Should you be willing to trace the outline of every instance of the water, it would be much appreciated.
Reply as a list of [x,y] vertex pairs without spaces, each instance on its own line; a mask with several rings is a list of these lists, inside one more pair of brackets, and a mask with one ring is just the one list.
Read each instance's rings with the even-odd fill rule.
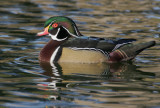
[[148,49],[136,57],[134,61],[130,62],[111,64],[73,64],[69,63],[55,64],[52,67],[48,64],[39,63],[38,58],[39,50],[49,41],[50,37],[42,37],[40,38],[35,36],[36,33],[42,31],[44,21],[51,16],[64,15],[73,19],[77,24],[82,34],[90,36],[105,37],[117,37],[142,39],[159,41],[160,23],[160,5],[159,0],[94,0],[26,0],[6,0],[4,1],[0,1],[0,74],[0,107],[19,108],[27,108],[62,107],[71,107],[120,108],[156,108],[160,107],[160,61],[159,50],[160,48],[159,43],[154,47]]

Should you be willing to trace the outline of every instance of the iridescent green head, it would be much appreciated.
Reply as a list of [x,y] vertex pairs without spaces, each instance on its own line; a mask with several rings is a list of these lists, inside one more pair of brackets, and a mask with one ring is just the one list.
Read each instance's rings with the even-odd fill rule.
[[82,36],[78,29],[76,25],[73,21],[73,20],[67,17],[61,16],[55,16],[57,17],[52,17],[47,20],[44,25],[44,29],[45,27],[44,31],[37,34],[39,36],[47,35],[52,36],[50,37],[54,40],[61,41],[66,39],[71,36],[76,37]]

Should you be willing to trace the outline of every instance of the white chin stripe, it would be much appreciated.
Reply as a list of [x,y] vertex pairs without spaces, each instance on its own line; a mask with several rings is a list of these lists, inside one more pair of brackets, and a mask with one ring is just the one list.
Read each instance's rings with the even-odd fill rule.
[[[79,37],[69,32],[69,30],[63,26],[62,27],[72,36],[77,38]],[[76,32],[77,32],[77,31],[76,30]]]
[[58,28],[58,30],[56,34],[54,35],[53,35],[49,33],[49,37],[50,35],[53,40],[62,41],[66,39],[67,39],[67,37],[63,39],[58,39],[57,36],[60,31],[60,28]]
[[[68,38],[68,37],[63,38],[65,39],[58,39],[57,36],[59,34],[60,30],[60,28],[58,28],[57,33],[54,35],[53,35],[49,33],[49,37],[50,35],[53,40],[62,41]],[[62,26],[69,34],[70,35],[77,38],[80,36],[77,36],[69,32],[69,30],[63,26]],[[77,32],[77,31],[76,30],[76,32]]]

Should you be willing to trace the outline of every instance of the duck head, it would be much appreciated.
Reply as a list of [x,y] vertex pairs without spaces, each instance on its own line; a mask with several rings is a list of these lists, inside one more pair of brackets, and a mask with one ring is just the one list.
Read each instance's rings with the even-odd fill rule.
[[76,25],[73,21],[73,20],[67,17],[61,16],[55,16],[57,17],[52,17],[47,20],[44,25],[44,31],[42,32],[37,33],[37,36],[42,36],[47,35],[52,36],[50,37],[54,40],[61,41],[68,39],[70,37],[77,37],[82,36],[78,29]]

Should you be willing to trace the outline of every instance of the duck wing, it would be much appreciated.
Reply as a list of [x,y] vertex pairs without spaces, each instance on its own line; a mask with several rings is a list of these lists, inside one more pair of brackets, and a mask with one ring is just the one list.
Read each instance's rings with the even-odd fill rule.
[[79,49],[99,49],[106,52],[110,52],[119,48],[124,45],[128,44],[134,41],[137,41],[134,39],[112,39],[106,38],[90,37],[83,36],[79,38],[70,38],[65,42],[61,45],[64,47],[67,47]]

